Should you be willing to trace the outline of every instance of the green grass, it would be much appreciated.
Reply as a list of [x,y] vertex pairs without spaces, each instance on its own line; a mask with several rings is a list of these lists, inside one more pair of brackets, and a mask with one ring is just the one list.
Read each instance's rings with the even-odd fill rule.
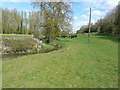
[[5,62],[3,62],[3,83],[2,83],[4,88],[63,88],[61,87],[68,88],[114,88],[118,87],[118,44],[115,40],[111,40],[111,38],[106,38],[103,36],[96,36],[92,35],[91,38],[91,42],[87,44],[87,35],[79,35],[78,38],[70,39],[61,39],[56,43],[62,44],[63,48],[60,49],[49,53],[42,54],[38,54],[26,56],[23,56],[14,60],[10,60]]

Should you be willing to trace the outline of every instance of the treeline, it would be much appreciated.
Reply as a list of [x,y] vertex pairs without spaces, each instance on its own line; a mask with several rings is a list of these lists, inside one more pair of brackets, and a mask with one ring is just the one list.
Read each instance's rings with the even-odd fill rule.
[[68,34],[71,30],[71,23],[70,25],[71,15],[70,17],[71,13],[70,4],[65,2],[33,2],[32,5],[37,8],[39,8],[39,11],[23,12],[24,11],[19,12],[15,9],[11,10],[6,9],[2,9],[2,29],[1,33],[8,34],[14,33],[15,34],[32,34],[36,37],[38,38],[43,37],[48,38],[50,42],[50,40],[54,39],[62,34]]
[[32,34],[32,31],[35,30],[39,30],[38,23],[36,23],[40,21],[37,21],[41,19],[37,19],[40,17],[39,13],[34,11],[30,12],[27,12],[29,13],[23,11],[19,12],[15,9],[10,10],[6,9],[2,9],[2,32],[0,33],[9,34],[13,34],[11,33],[16,34]]
[[[95,24],[91,24],[91,32],[96,32],[100,34],[109,35],[118,36],[120,32],[120,30],[117,28],[120,27],[119,22],[120,24],[120,5],[116,6],[113,10],[110,10],[112,11],[108,13],[110,14],[106,15],[107,16],[102,19],[99,19]],[[80,30],[77,31],[77,33],[88,33],[88,25],[81,27]]]

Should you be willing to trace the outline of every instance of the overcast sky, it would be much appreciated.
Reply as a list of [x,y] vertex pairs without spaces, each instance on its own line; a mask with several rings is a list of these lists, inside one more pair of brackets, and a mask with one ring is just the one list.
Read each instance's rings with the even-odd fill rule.
[[[78,30],[82,25],[86,25],[88,24],[89,16],[89,9],[91,6],[92,10],[92,23],[95,23],[97,20],[98,19],[102,18],[113,8],[118,4],[119,0],[71,0],[72,4],[73,16],[73,22],[72,20],[73,28],[73,29],[75,33],[77,29]],[[34,9],[33,6],[32,6],[30,1],[33,1],[31,0],[3,0],[1,1],[2,3],[2,8],[14,9],[15,8],[19,11],[23,10],[24,11],[28,11],[26,12],[39,9]],[[67,1],[71,1],[69,0],[64,0]],[[55,1],[57,0],[53,0]]]

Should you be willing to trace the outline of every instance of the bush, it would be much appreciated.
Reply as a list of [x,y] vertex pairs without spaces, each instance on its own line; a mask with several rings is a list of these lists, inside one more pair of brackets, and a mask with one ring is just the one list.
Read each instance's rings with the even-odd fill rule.
[[9,47],[9,49],[5,51],[10,52],[8,51],[15,52],[28,52],[26,51],[30,50],[28,51],[38,49],[39,45],[40,47],[41,45],[40,41],[39,43],[35,40],[31,38],[17,39],[11,39],[3,38],[3,44],[5,47]]

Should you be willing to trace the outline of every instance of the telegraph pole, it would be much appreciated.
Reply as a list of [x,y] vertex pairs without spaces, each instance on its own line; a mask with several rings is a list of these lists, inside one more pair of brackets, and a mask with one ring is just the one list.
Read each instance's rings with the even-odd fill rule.
[[91,24],[91,9],[90,7],[90,11],[89,22],[89,27],[88,38],[88,44],[90,41],[90,36]]

